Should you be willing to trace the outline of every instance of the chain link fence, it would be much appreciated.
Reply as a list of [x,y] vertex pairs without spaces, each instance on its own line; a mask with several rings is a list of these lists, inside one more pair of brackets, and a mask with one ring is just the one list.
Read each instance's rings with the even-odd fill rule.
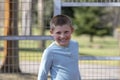
[[[49,28],[49,22],[52,16],[57,13],[55,9],[56,9],[54,5],[56,4],[55,2],[61,1],[61,12],[59,13],[62,13],[62,9],[66,7],[77,7],[90,7],[98,5],[97,7],[105,7],[109,7],[109,9],[114,8],[114,14],[118,14],[119,12],[120,0],[1,0],[0,3],[0,54],[0,80],[9,80],[7,79],[14,80],[36,80],[39,68],[41,58],[43,50],[51,43],[53,39],[52,38],[48,32]],[[115,46],[114,44],[110,49],[109,48],[107,53],[97,45],[92,45],[92,49],[91,46],[87,45],[87,48],[80,47],[80,57],[79,66],[82,79],[83,80],[120,80],[119,76],[120,72],[119,73],[120,68],[119,63],[120,58],[119,55],[119,41],[118,39],[114,39]],[[89,52],[89,49],[94,51],[95,50],[99,49],[103,53],[100,53],[105,55],[103,56],[97,56],[89,54],[84,54],[85,50]],[[109,52],[112,52],[116,55],[110,56],[108,56]],[[79,42],[82,38],[83,37],[79,37],[75,39]],[[107,42],[104,43],[110,42],[106,38],[102,40]],[[111,4],[108,6],[106,6],[106,4]],[[119,14],[117,17],[119,18]],[[82,42],[80,42],[81,46]],[[116,20],[119,21],[119,19]],[[109,46],[109,45],[110,44],[106,45]],[[95,5],[92,4],[94,3]]]

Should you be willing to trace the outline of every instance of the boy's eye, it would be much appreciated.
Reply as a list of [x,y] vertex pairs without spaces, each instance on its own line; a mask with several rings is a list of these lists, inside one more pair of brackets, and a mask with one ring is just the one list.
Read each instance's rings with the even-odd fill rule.
[[69,33],[69,31],[65,31],[65,33]]
[[61,34],[61,32],[56,32],[56,34]]

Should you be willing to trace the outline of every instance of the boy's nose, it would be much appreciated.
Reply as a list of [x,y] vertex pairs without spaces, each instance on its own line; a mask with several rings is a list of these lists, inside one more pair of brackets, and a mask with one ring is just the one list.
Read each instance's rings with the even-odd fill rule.
[[60,35],[62,39],[63,38],[65,37],[65,34],[62,34]]

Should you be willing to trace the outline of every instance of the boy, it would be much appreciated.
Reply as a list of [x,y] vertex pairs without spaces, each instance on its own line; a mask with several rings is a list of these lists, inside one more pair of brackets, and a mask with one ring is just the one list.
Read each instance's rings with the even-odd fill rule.
[[48,73],[50,70],[51,80],[81,80],[78,66],[78,43],[75,41],[71,40],[71,34],[72,34],[74,30],[72,24],[72,23],[69,17],[65,15],[58,15],[56,16],[55,16],[51,19],[50,24],[50,32],[52,37],[53,35],[54,41],[49,47],[45,49],[42,57],[41,62],[40,68],[38,76],[38,80],[47,80]]

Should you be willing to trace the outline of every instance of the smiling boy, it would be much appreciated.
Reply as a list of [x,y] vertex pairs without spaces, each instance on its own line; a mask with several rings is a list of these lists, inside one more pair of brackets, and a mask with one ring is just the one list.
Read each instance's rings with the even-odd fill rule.
[[54,41],[50,46],[45,49],[43,54],[42,57],[40,66],[38,76],[38,80],[47,80],[49,70],[50,72],[51,80],[81,80],[78,64],[78,47],[79,47],[77,42],[72,40],[71,39],[71,34],[73,33],[74,29],[72,25],[72,22],[68,16],[64,15],[57,15],[53,17],[50,22],[50,32],[52,37],[53,35]]

